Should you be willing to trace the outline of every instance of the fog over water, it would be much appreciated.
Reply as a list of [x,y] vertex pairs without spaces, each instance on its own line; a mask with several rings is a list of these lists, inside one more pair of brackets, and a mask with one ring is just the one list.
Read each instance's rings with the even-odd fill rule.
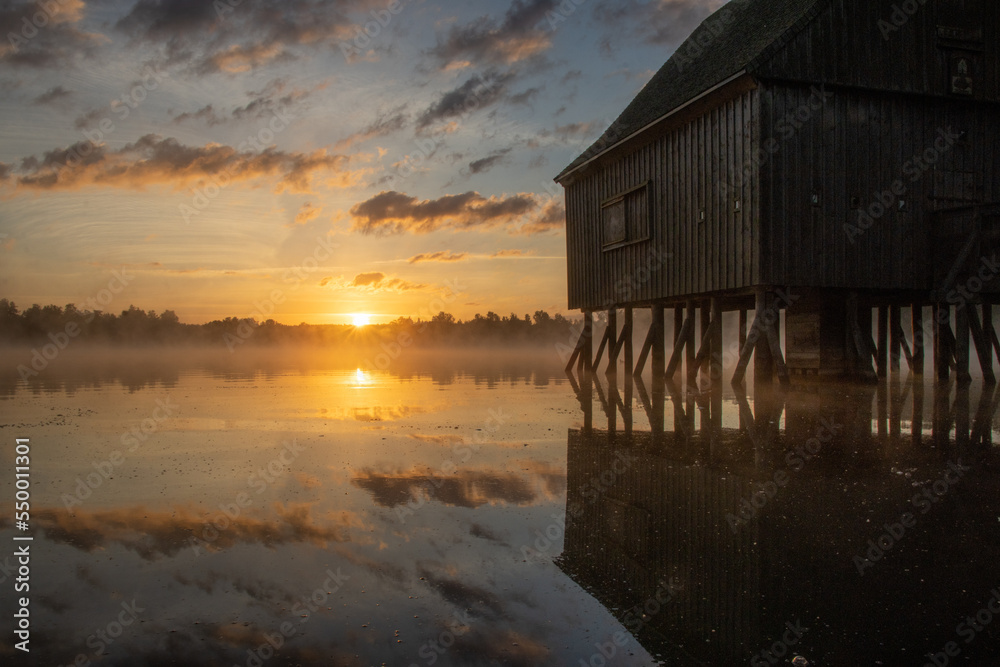
[[[918,664],[954,641],[961,664],[982,664],[998,647],[996,625],[958,625],[987,605],[996,586],[995,565],[1000,554],[997,398],[992,388],[936,385],[905,377],[870,386],[812,382],[785,391],[724,388],[715,398],[704,376],[699,387],[655,386],[648,374],[633,385],[623,375],[566,376],[558,350],[404,350],[383,370],[364,370],[376,347],[349,352],[324,348],[142,348],[107,350],[82,346],[65,351],[37,376],[22,380],[15,369],[32,351],[8,348],[0,375],[0,430],[7,441],[0,462],[14,469],[14,438],[31,438],[31,654],[26,663],[7,632],[0,653],[23,664],[190,665],[541,665],[758,664],[764,650],[784,665],[798,654],[816,665]],[[14,584],[12,548],[0,552],[2,587]],[[0,544],[22,533],[3,515]],[[6,593],[0,600],[2,617],[12,619],[16,604]],[[14,497],[13,475],[4,476],[0,493]]]

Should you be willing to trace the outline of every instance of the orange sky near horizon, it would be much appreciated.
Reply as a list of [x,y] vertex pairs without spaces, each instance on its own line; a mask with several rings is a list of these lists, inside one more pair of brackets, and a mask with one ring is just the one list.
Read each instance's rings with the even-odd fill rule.
[[567,313],[563,191],[551,178],[600,135],[696,25],[724,0],[433,2],[429,0],[306,0],[194,3],[184,0],[56,0],[40,11],[34,2],[14,0],[0,10],[0,90],[0,295],[24,309],[36,302],[112,311],[173,309],[184,322],[199,323],[230,316],[321,324],[350,323],[357,312],[383,323],[402,316],[428,318],[441,309],[468,320],[478,313]]

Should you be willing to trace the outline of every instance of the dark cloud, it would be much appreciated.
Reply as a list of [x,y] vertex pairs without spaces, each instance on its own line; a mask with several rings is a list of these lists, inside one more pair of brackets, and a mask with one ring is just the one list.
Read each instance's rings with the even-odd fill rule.
[[422,262],[455,262],[464,260],[468,257],[468,253],[453,253],[450,251],[440,251],[432,253],[419,254],[409,258],[408,263],[412,264]]
[[565,228],[566,214],[564,203],[562,198],[556,198],[551,200],[541,208],[537,215],[518,228],[518,232],[526,234],[537,234],[561,230]]
[[75,128],[79,130],[85,129],[96,124],[104,117],[108,116],[108,113],[106,109],[93,109],[77,117],[74,122]]
[[292,543],[306,543],[320,546],[347,540],[345,529],[353,519],[345,516],[339,524],[323,525],[317,522],[306,505],[276,507],[274,520],[243,515],[230,520],[226,530],[205,533],[206,520],[202,515],[180,508],[167,512],[150,511],[142,507],[91,512],[78,509],[72,512],[61,509],[40,509],[32,516],[49,541],[69,545],[86,552],[105,550],[116,543],[148,560],[173,555],[185,549],[198,548],[209,551],[218,551],[238,544],[257,543],[272,547]]
[[509,103],[517,105],[527,105],[541,92],[541,88],[533,87],[519,93],[511,95],[508,99]]
[[503,97],[506,93],[507,87],[514,77],[512,72],[500,72],[496,70],[490,70],[482,74],[473,75],[458,87],[445,93],[420,116],[417,123],[418,129],[423,129],[435,123],[464,115],[485,108]]
[[495,152],[488,156],[474,161],[469,164],[469,169],[472,174],[477,174],[487,172],[495,166],[503,161],[505,157],[512,151],[511,147]]
[[296,48],[331,48],[354,37],[353,25],[368,9],[385,6],[369,0],[340,0],[336,2],[321,0],[264,0],[236,4],[198,0],[139,0],[116,25],[117,29],[130,37],[133,42],[159,45],[164,64],[185,66],[200,74],[220,72],[236,73],[252,70],[268,63],[295,60],[298,56]]
[[621,42],[620,36],[623,31],[630,35],[635,35],[647,43],[676,49],[715,9],[724,4],[724,0],[655,0],[651,2],[641,2],[637,0],[601,0],[594,8],[594,15],[600,24],[613,32],[613,36],[602,42],[601,50],[608,56],[614,51],[613,44]]
[[261,90],[247,92],[250,101],[227,112],[219,113],[211,103],[193,112],[184,112],[174,117],[174,122],[179,123],[192,120],[204,122],[208,127],[234,121],[252,120],[270,117],[279,112],[287,114],[289,109],[294,107],[318,90],[325,88],[325,83],[313,89],[290,88],[286,82],[276,78]]
[[439,476],[426,472],[385,473],[369,470],[356,474],[352,479],[352,484],[371,493],[375,503],[384,507],[396,507],[417,500],[423,495],[430,499],[447,505],[470,508],[497,502],[521,506],[533,504],[539,497],[531,478],[512,473],[493,471],[461,470],[447,476]]
[[276,180],[276,191],[309,192],[314,175],[332,171],[334,183],[345,186],[354,181],[346,169],[349,158],[319,150],[309,153],[287,152],[269,148],[261,152],[240,151],[231,147],[213,144],[197,147],[184,145],[173,139],[147,135],[115,151],[89,142],[81,142],[69,147],[46,152],[40,160],[33,156],[23,159],[16,180],[18,190],[70,190],[88,186],[129,188],[141,190],[150,185],[160,185],[179,189],[207,179],[222,178],[233,182],[269,178]]
[[490,16],[482,16],[462,26],[453,26],[444,37],[439,36],[437,45],[429,51],[442,67],[457,63],[514,63],[534,56],[548,49],[551,45],[549,33],[538,26],[558,4],[557,0],[514,0],[500,23]]
[[73,93],[67,90],[61,85],[56,85],[45,92],[34,98],[33,103],[39,105],[51,104],[59,101],[71,96]]
[[405,105],[386,111],[380,111],[372,122],[364,128],[340,141],[336,145],[336,149],[344,149],[354,144],[363,142],[371,139],[389,135],[403,129],[410,118],[405,112]]
[[63,0],[46,3],[44,7],[34,2],[19,0],[3,0],[0,4],[0,65],[42,68],[66,68],[78,63],[81,58],[92,55],[95,49],[104,39],[100,36],[81,31],[75,25],[82,18],[85,7],[83,0]]
[[519,194],[506,197],[484,197],[477,192],[472,191],[457,195],[446,195],[434,200],[421,201],[414,197],[396,191],[386,191],[352,207],[350,212],[354,218],[354,230],[364,234],[388,235],[408,232],[424,234],[443,228],[468,229],[478,227],[491,227],[512,222],[536,210],[538,206],[534,196],[529,194]]

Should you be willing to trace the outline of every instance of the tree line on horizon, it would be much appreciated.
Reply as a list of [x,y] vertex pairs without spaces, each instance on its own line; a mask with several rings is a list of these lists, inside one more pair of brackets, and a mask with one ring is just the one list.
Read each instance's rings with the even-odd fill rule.
[[386,341],[411,338],[414,344],[423,346],[446,345],[522,345],[555,343],[568,341],[579,324],[559,314],[552,316],[541,309],[521,317],[514,313],[503,317],[491,311],[463,322],[443,311],[426,320],[401,317],[391,322],[357,327],[350,325],[281,324],[272,319],[260,321],[252,317],[230,317],[201,324],[182,323],[173,310],[145,311],[132,305],[118,314],[78,309],[73,303],[63,306],[35,304],[21,312],[12,300],[1,298],[0,303],[0,342],[11,344],[47,343],[65,335],[94,343],[125,345],[225,345],[232,349],[246,344],[259,345],[275,344],[376,345]]

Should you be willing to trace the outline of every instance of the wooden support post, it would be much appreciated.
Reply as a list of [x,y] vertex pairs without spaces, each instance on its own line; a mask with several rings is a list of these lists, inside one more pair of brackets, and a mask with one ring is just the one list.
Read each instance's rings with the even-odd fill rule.
[[903,345],[903,340],[901,324],[901,309],[897,302],[889,307],[889,370],[893,375],[898,375],[900,371],[900,367],[901,353]]
[[[700,338],[703,339],[708,335],[710,339],[710,333],[712,325],[711,308],[711,300],[702,301],[699,334]],[[698,372],[706,368],[710,361],[710,357],[707,353],[705,357],[698,366]]]
[[608,311],[606,335],[604,340],[608,347],[608,363],[607,374],[617,374],[618,351],[617,344],[618,337],[617,314],[617,309],[612,308]]
[[911,369],[916,376],[923,376],[925,363],[925,334],[923,326],[923,305],[914,303],[911,308],[912,344],[913,344],[912,361]]
[[878,308],[877,334],[877,350],[876,357],[877,375],[881,378],[886,377],[888,373],[888,307],[881,304]]
[[[983,377],[984,384],[991,385],[996,383],[996,378],[993,369],[993,349],[992,342],[986,333],[980,321],[979,314],[974,304],[967,304],[968,316],[968,322]],[[983,308],[985,312],[989,307],[984,305]]]
[[691,326],[683,330],[682,337],[686,352],[686,363],[687,373],[689,377],[695,377],[697,373],[697,369],[695,366],[695,360],[697,351],[695,348],[695,326],[697,305],[695,301],[692,300],[687,302],[687,316],[685,320],[685,325],[690,321]]
[[582,352],[584,363],[584,368],[589,372],[593,372],[593,314],[590,310],[584,313],[584,338]]
[[936,302],[933,309],[934,329],[934,365],[936,377],[940,381],[947,381],[950,377],[950,370],[951,352],[949,344],[950,324],[950,306]]
[[767,313],[769,292],[762,288],[758,288],[756,295],[756,305],[755,320],[751,335],[756,338],[754,348],[754,369],[755,383],[769,383],[773,381],[773,359],[767,333],[767,319],[774,316]]
[[[690,337],[690,333],[694,328],[694,319],[690,317],[683,322],[682,330],[675,345],[669,362],[666,369],[666,378],[673,378],[679,368],[681,361],[681,356],[686,348],[694,347],[687,343]],[[693,363],[688,368],[695,367]]]
[[956,308],[956,329],[955,333],[956,343],[955,347],[957,379],[960,384],[966,384],[972,381],[969,370],[970,354],[970,331],[969,312],[974,306],[967,302],[961,306]]
[[746,310],[740,307],[739,312],[738,339],[739,349],[742,350],[747,340],[748,315]]
[[665,335],[664,326],[665,322],[664,309],[663,305],[654,305],[652,308],[652,320],[651,325],[652,347],[653,379],[653,392],[655,393],[663,382],[665,365]]
[[723,372],[723,330],[721,301],[717,298],[711,299],[711,329],[712,333],[711,337],[710,356],[710,376],[713,382],[721,380]]
[[627,377],[633,373],[633,332],[634,316],[632,307],[625,307],[625,321],[622,334],[624,338],[624,351],[625,355],[624,362],[627,373]]
[[992,368],[992,357],[994,351],[1000,362],[1000,340],[998,340],[996,331],[993,324],[992,304],[988,302],[983,302],[982,309],[983,314],[982,321],[984,336],[991,345],[991,360],[990,364]]
[[646,364],[648,356],[653,346],[654,334],[654,330],[651,323],[646,338],[640,351],[639,357],[635,368],[634,375],[637,377],[641,376]]
[[685,315],[684,307],[677,306],[674,307],[673,322],[673,344],[676,345],[680,337]]

